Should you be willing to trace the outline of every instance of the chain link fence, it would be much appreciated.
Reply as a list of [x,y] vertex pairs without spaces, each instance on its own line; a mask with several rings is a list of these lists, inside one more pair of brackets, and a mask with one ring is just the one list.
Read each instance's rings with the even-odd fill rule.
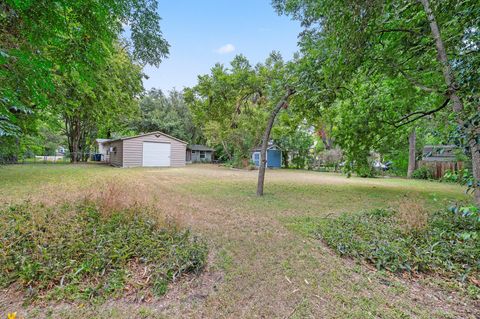
[[94,162],[98,163],[105,162],[109,159],[103,154],[91,152],[79,152],[73,153],[69,152],[61,153],[57,153],[54,155],[36,155],[30,151],[26,151],[24,154],[4,156],[0,158],[0,164],[64,164],[73,162],[71,158],[76,158],[78,163]]

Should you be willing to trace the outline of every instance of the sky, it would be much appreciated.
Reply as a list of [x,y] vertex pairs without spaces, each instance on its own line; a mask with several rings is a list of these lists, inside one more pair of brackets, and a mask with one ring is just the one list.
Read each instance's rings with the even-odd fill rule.
[[217,61],[227,65],[236,54],[243,54],[248,58],[252,65],[265,60],[271,51],[275,50],[280,51],[285,60],[290,59],[297,50],[297,37],[301,30],[299,22],[284,16],[278,16],[272,7],[269,0],[159,0],[159,13],[162,18],[161,27],[164,36],[171,46],[169,56],[158,68],[149,66],[145,67],[144,71],[149,78],[143,81],[146,89],[157,88],[167,91],[174,88],[181,90],[185,87],[190,87],[196,84],[198,75],[207,74]]

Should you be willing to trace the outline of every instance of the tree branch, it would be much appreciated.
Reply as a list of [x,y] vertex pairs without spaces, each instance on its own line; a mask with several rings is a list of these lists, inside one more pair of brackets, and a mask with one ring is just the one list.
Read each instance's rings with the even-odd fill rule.
[[424,91],[432,93],[445,93],[440,91],[426,86],[422,84],[415,79],[409,75],[403,70],[400,68],[396,67],[397,70],[410,82],[417,87]]
[[413,34],[418,34],[420,33],[414,30],[407,29],[401,28],[395,28],[393,29],[386,29],[380,30],[376,33],[381,33],[381,34],[385,33],[396,32],[401,32]]
[[[447,98],[440,106],[434,109],[427,111],[418,111],[412,112],[393,122],[386,122],[389,124],[395,127],[396,128],[406,125],[415,121],[422,118],[435,113],[441,110],[447,106],[451,98]],[[415,115],[419,115],[412,118],[411,117]]]

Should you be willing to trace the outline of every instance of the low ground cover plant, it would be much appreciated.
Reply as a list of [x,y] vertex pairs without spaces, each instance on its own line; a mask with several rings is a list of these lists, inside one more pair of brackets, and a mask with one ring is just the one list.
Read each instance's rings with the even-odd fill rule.
[[206,263],[207,248],[203,241],[191,234],[188,230],[182,229],[170,223],[161,223],[146,216],[139,207],[123,211],[103,213],[94,203],[84,203],[76,205],[67,205],[51,208],[27,203],[8,207],[0,210],[0,287],[8,287],[15,285],[24,289],[30,299],[43,298],[76,300],[81,299],[100,299],[107,296],[120,295],[129,285],[136,289],[145,289],[156,295],[163,295],[167,290],[168,284],[183,274],[191,272],[199,272]]
[[479,282],[480,268],[480,218],[478,208],[473,206],[455,207],[428,214],[412,204],[406,209],[381,209],[351,214],[345,214],[335,217],[321,219],[314,231],[315,235],[341,255],[353,257],[366,261],[374,265],[378,269],[383,269],[396,273],[402,272],[415,273],[434,273],[457,280],[469,289],[476,297],[480,296]]

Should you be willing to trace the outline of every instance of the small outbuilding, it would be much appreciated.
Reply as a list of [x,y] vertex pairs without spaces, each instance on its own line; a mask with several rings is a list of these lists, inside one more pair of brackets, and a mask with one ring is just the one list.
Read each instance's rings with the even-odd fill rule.
[[[282,154],[281,150],[277,145],[273,144],[272,144],[268,146],[267,151],[266,157],[267,163],[267,168],[281,168],[282,160]],[[261,149],[260,147],[253,150],[251,159],[255,166],[258,167],[260,166]]]
[[423,149],[422,156],[422,160],[418,161],[417,164],[418,167],[427,167],[432,173],[432,177],[435,179],[440,179],[444,176],[447,171],[456,171],[460,170],[464,168],[464,163],[458,160],[456,153],[459,149],[454,145],[426,145]]
[[161,132],[152,132],[140,135],[110,140],[102,143],[106,149],[106,156],[108,156],[108,163],[114,166],[121,167],[178,167],[185,166],[185,157],[187,142],[181,140]]
[[99,160],[104,162],[108,162],[108,156],[107,154],[108,148],[106,144],[111,140],[109,139],[101,139],[99,138],[95,140],[95,153],[98,154],[99,154],[100,158]]
[[189,163],[204,162],[208,163],[212,162],[214,149],[208,147],[204,145],[194,144],[190,145],[188,145],[186,151],[186,161]]

